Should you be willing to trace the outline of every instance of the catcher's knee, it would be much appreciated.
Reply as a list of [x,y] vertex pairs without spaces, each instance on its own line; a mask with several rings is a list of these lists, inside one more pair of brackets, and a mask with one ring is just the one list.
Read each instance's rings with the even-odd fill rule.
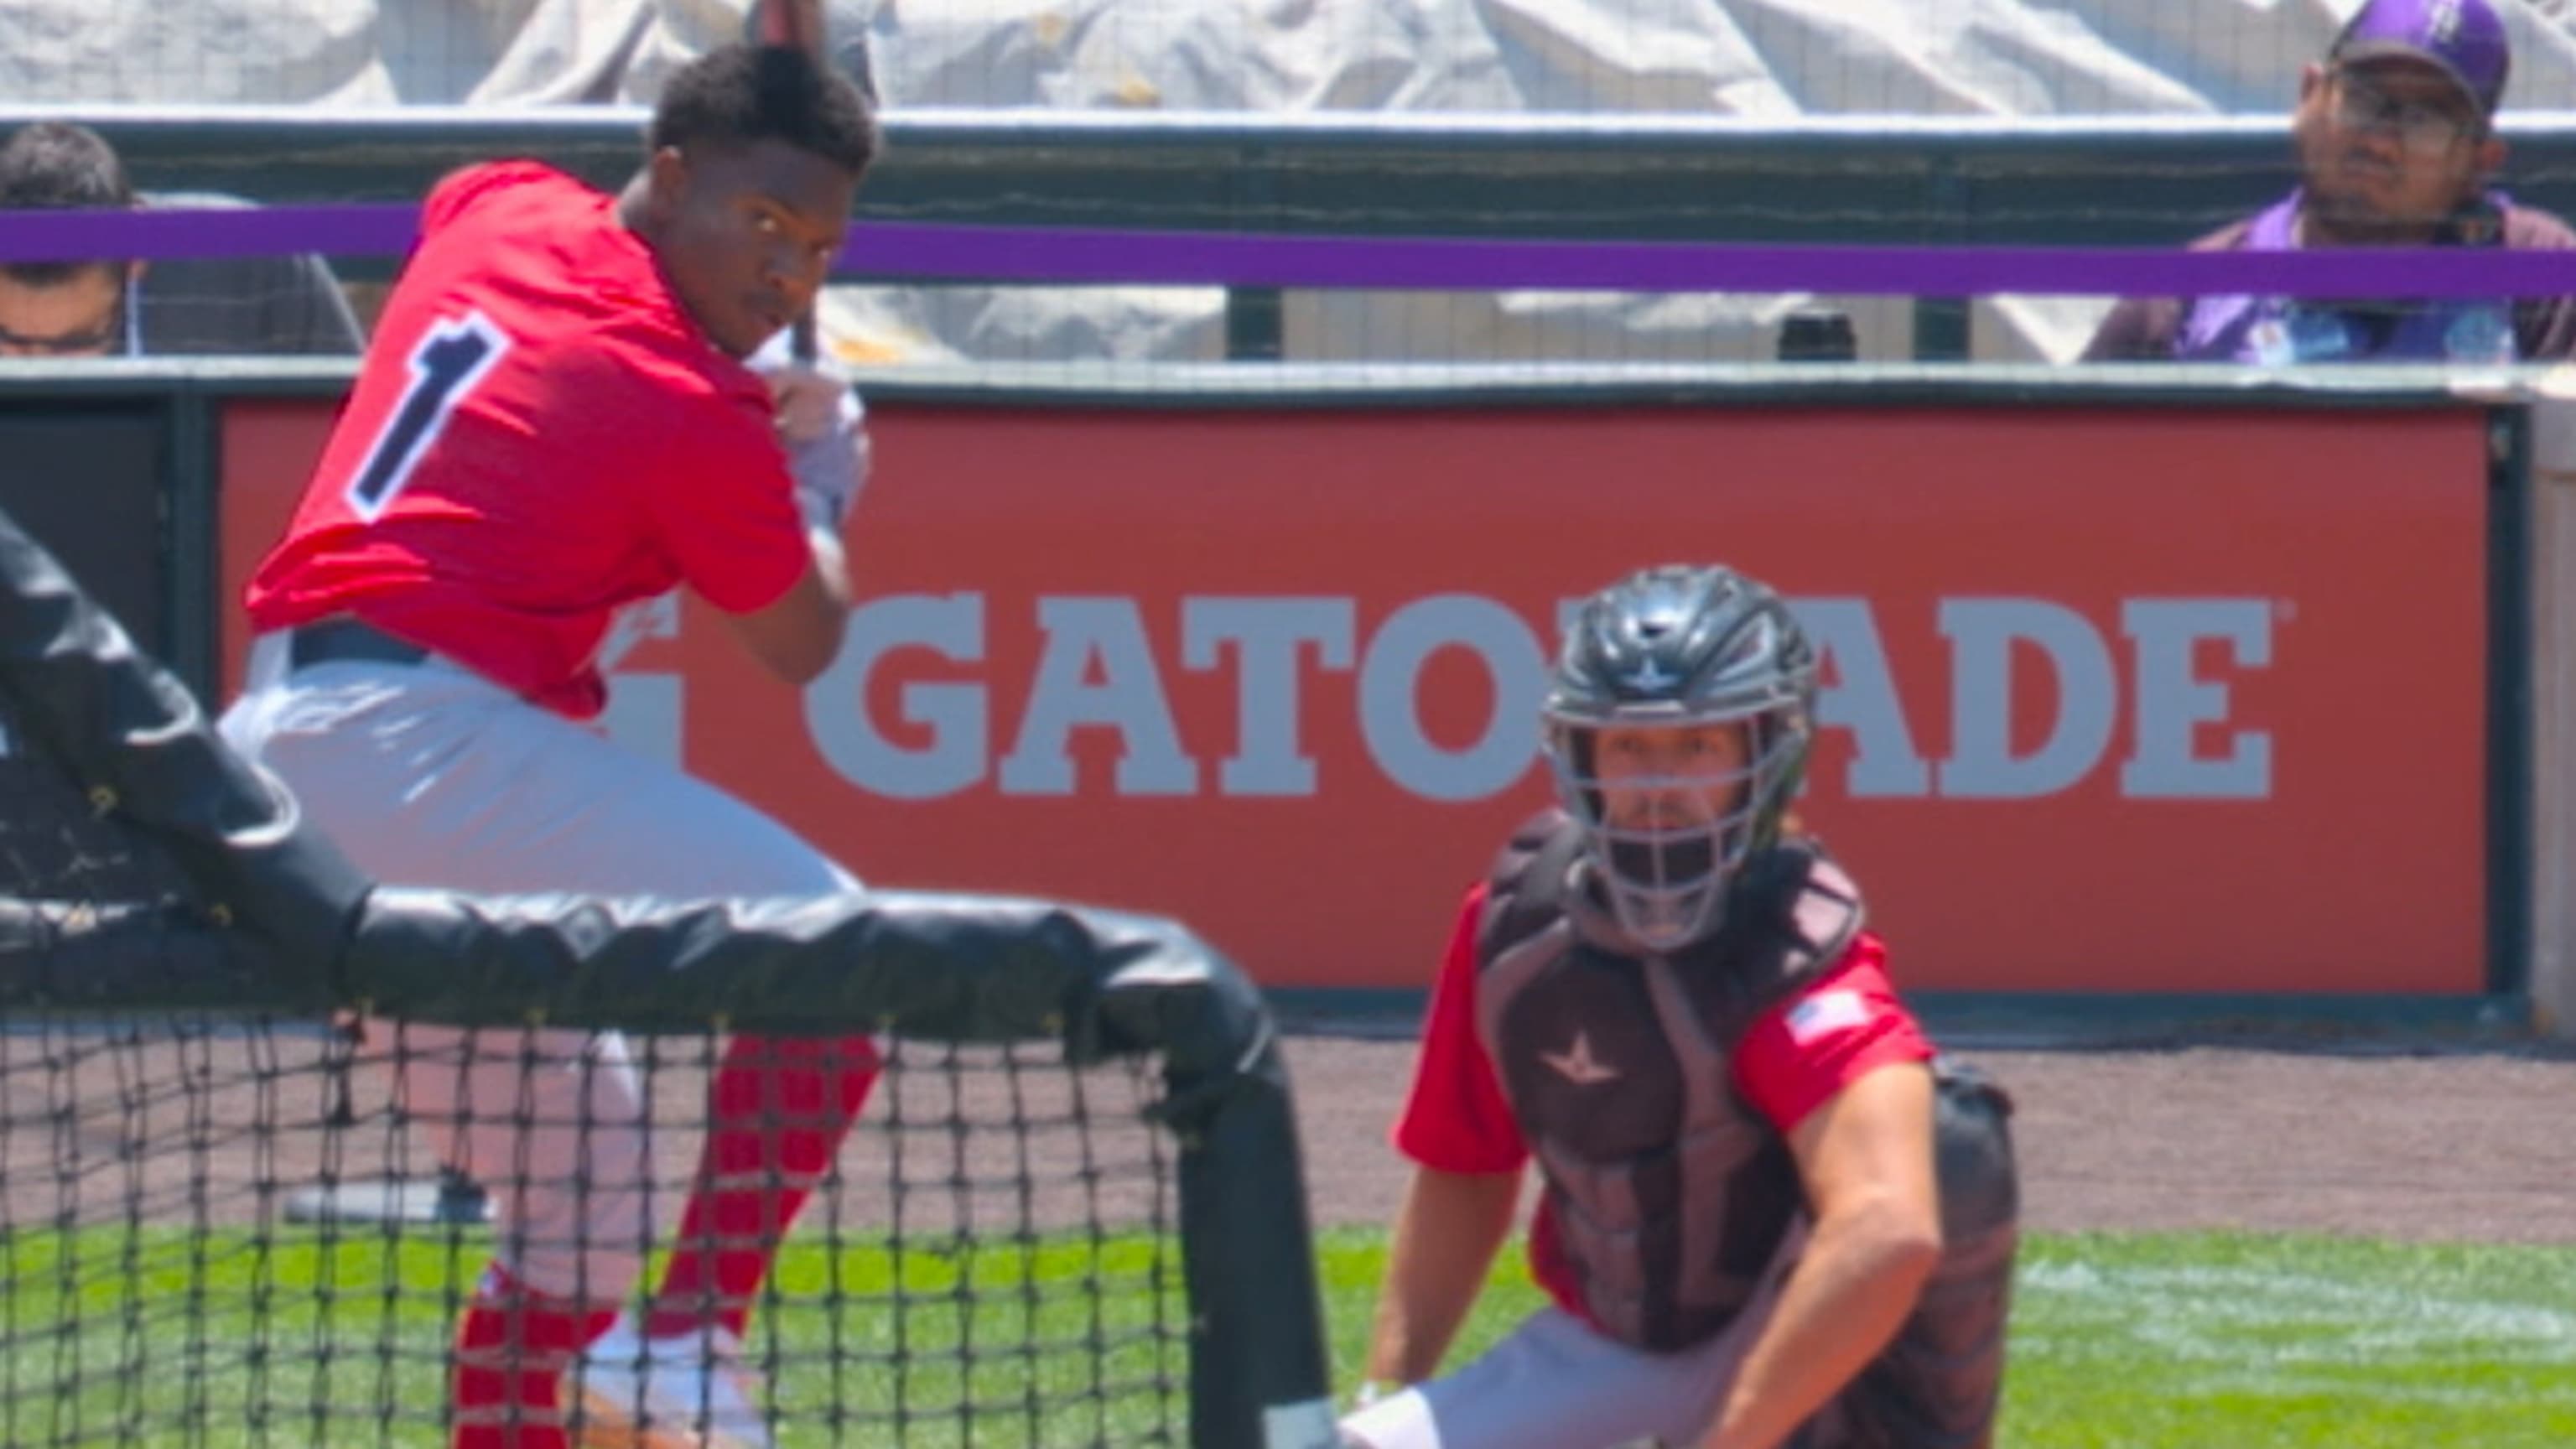
[[1944,1234],[1943,1253],[1895,1347],[1896,1368],[1909,1358],[1919,1401],[1940,1406],[1929,1416],[1955,1428],[1991,1415],[1993,1391],[1999,1382],[2018,1233],[2019,1189],[2009,1129],[2010,1098],[1973,1068],[1942,1062],[1938,1067],[1936,1149]]
[[1945,1261],[2000,1234],[2010,1234],[2019,1220],[2019,1184],[2009,1128],[2010,1096],[1975,1068],[1945,1060],[1936,1061],[1936,1165],[1945,1245]]
[[1831,1449],[1968,1449],[1988,1442],[1999,1400],[2013,1264],[2018,1242],[2019,1191],[2009,1129],[2010,1098],[1975,1069],[1945,1061],[1936,1063],[1936,1155],[1944,1234],[1943,1255],[1897,1338],[1841,1400],[1843,1435],[1825,1434],[1815,1442]]

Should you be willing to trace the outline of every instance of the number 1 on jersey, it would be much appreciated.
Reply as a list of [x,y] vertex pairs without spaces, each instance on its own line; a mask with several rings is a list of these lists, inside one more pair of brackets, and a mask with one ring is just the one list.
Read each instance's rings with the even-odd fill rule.
[[407,360],[410,379],[389,420],[344,494],[351,508],[362,521],[373,522],[402,489],[458,404],[507,352],[511,339],[478,310],[455,320],[443,320],[424,335]]

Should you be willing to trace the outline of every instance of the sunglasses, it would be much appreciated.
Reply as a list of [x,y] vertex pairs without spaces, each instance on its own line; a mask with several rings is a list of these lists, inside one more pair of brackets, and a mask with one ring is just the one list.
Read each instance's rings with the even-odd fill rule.
[[2363,132],[2387,127],[2397,135],[2406,151],[2428,157],[2445,154],[2462,140],[2483,130],[2480,121],[2444,104],[2418,99],[2400,99],[2348,70],[2335,73],[2337,121],[2344,126]]

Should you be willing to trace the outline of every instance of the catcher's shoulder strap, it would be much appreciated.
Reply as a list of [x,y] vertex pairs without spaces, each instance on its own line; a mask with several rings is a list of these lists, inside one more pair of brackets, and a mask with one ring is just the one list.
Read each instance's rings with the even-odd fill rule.
[[1806,838],[1779,848],[1790,894],[1787,913],[1790,934],[1819,969],[1837,963],[1867,924],[1867,912],[1859,887],[1818,841]]
[[1476,946],[1479,968],[1491,963],[1511,947],[1544,929],[1563,909],[1569,877],[1583,843],[1581,828],[1561,810],[1550,808],[1531,817],[1516,830],[1498,854],[1488,874],[1486,897],[1478,925]]
[[1773,846],[1744,861],[1732,886],[1725,925],[1715,936],[1682,949],[1675,957],[1715,1039],[1732,1044],[1768,1008],[1787,998],[1839,962],[1863,928],[1864,909],[1858,888],[1812,841],[1794,841]]

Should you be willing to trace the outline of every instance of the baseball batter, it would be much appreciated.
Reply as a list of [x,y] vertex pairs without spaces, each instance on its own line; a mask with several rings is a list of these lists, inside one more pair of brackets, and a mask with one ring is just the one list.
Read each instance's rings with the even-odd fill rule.
[[[1635,574],[1591,598],[1569,628],[1547,698],[1544,736],[1562,804],[1523,827],[1467,900],[1439,978],[1396,1144],[1417,1166],[1398,1218],[1371,1351],[1369,1401],[1343,1421],[1348,1443],[1385,1449],[1985,1449],[1994,1425],[2017,1212],[2002,1094],[1941,1060],[1896,993],[1856,885],[1787,819],[1812,739],[1816,656],[1797,622],[1770,588],[1723,567],[1672,567]],[[1554,1303],[1456,1373],[1433,1377],[1512,1223],[1526,1167],[1535,1158],[1544,1191],[1529,1233],[1530,1270]]]
[[[854,879],[784,827],[712,787],[616,747],[589,725],[606,700],[597,654],[617,615],[684,585],[727,616],[743,647],[783,681],[808,681],[837,653],[851,601],[838,530],[864,476],[864,433],[846,381],[785,360],[745,367],[820,288],[878,141],[868,104],[854,85],[787,47],[715,50],[673,75],[652,119],[645,167],[615,196],[532,162],[497,162],[450,175],[426,199],[419,242],[391,292],[354,387],[294,519],[247,589],[256,636],[245,693],[224,718],[228,738],[288,781],[311,816],[365,868],[391,882],[492,892],[573,891],[683,896],[819,894],[856,888]],[[783,1234],[861,1107],[878,1062],[867,1040],[730,1041],[712,1076],[706,1146],[666,1276],[641,1314],[621,1319],[655,1235],[641,1085],[623,1039],[557,1031],[469,1033],[412,1025],[391,1034],[403,1103],[448,1161],[491,1187],[500,1213],[499,1245],[459,1323],[451,1384],[457,1449],[557,1449],[576,1425],[589,1443],[752,1446],[769,1440],[737,1371],[744,1316]]]

